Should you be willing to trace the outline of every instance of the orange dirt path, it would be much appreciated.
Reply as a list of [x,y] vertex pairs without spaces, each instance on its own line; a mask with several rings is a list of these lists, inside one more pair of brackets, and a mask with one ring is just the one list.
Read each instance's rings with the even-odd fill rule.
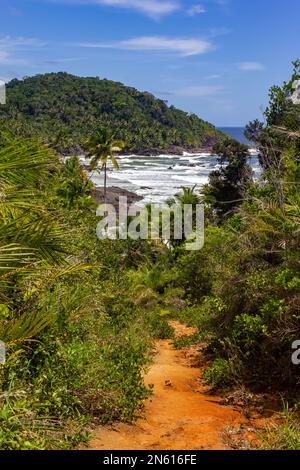
[[[227,428],[235,428],[247,423],[246,418],[237,410],[220,404],[221,398],[210,394],[209,387],[205,386],[199,378],[202,372],[200,368],[191,366],[196,354],[195,348],[187,348],[178,351],[174,349],[170,340],[161,340],[156,342],[156,354],[153,362],[145,378],[146,385],[154,384],[154,396],[145,403],[142,417],[133,424],[116,423],[112,426],[103,426],[97,429],[94,438],[88,445],[88,449],[95,450],[189,450],[230,449],[223,439]],[[174,327],[177,336],[194,334],[195,330],[174,321],[170,323]]]

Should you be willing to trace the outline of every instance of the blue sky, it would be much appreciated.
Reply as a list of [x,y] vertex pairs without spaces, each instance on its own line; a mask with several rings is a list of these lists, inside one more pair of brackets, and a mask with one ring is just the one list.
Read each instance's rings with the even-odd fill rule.
[[122,82],[142,90],[146,90],[184,110],[195,113],[218,126],[243,125],[253,118],[260,117],[267,100],[268,88],[275,83],[280,83],[289,77],[292,59],[300,58],[300,0],[103,0],[0,0],[1,17],[0,36],[0,78],[4,80],[53,71],[64,71],[83,76],[98,76]]

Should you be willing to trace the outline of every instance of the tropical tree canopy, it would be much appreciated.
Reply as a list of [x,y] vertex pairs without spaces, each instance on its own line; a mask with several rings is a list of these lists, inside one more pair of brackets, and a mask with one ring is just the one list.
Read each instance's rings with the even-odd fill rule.
[[124,148],[125,144],[120,140],[116,140],[113,135],[108,129],[104,128],[100,128],[99,130],[91,135],[86,144],[86,146],[89,152],[86,158],[92,158],[89,167],[90,171],[93,171],[97,169],[99,165],[99,163],[103,166],[107,165],[108,162],[111,161],[115,169],[119,170],[119,166],[115,154],[119,152]]

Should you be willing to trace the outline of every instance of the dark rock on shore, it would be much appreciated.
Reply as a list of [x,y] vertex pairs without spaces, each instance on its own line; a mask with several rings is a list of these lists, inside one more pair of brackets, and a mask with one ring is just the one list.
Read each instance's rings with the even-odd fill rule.
[[[206,145],[202,147],[189,147],[171,146],[167,148],[150,148],[142,149],[136,152],[130,152],[129,154],[134,154],[142,156],[148,156],[171,155],[182,155],[186,152],[191,153],[212,153],[212,149],[213,145]],[[212,144],[212,142],[208,142],[208,144]],[[124,154],[127,154],[125,151]]]
[[[107,192],[106,203],[112,205],[117,208],[119,207],[119,200],[120,196],[126,196],[128,204],[133,204],[143,199],[143,197],[139,196],[135,193],[115,186],[107,188]],[[104,187],[96,187],[92,189],[91,194],[99,204],[104,203]]]
[[[161,155],[182,155],[186,152],[191,153],[212,153],[212,145],[206,145],[202,147],[190,147],[170,146],[167,148],[160,148],[154,147],[146,148],[138,150],[124,150],[118,155],[124,155],[151,156],[155,157]],[[75,150],[67,154],[59,154],[65,157],[71,155],[86,156],[87,154],[84,148],[79,148],[73,149]],[[83,163],[84,167],[88,168],[88,163]]]

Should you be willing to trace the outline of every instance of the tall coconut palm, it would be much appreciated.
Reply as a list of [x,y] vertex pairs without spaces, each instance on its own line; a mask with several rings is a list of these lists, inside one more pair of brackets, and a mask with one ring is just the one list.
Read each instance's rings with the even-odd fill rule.
[[86,158],[91,158],[89,169],[92,173],[98,168],[100,163],[104,173],[104,202],[106,202],[107,188],[107,165],[110,160],[117,171],[119,167],[115,154],[121,151],[125,146],[124,142],[115,139],[113,134],[106,128],[100,128],[99,130],[89,137],[86,145],[89,152]]

